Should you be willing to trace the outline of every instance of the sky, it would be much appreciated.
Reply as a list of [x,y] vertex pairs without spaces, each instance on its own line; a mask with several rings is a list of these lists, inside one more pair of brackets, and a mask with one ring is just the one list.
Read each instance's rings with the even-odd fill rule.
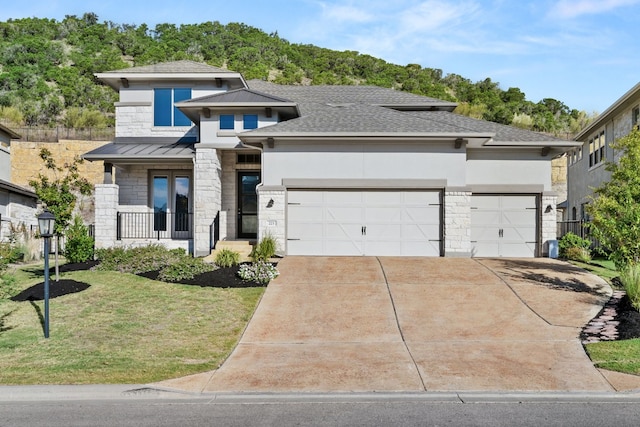
[[530,101],[537,102],[545,98],[555,98],[571,108],[593,113],[601,113],[640,81],[640,0],[287,0],[192,0],[185,2],[170,0],[102,0],[98,2],[63,0],[32,0],[21,2],[4,0],[0,12],[0,21],[30,17],[64,19],[65,15],[81,16],[88,11],[97,14],[100,21],[139,25],[145,23],[151,28],[160,23],[189,24],[216,21],[221,23],[240,22],[280,36],[292,43],[310,44],[329,49],[358,51],[398,65],[414,64],[442,70],[443,75],[458,74],[474,82],[489,78],[506,90],[510,87],[519,87]]

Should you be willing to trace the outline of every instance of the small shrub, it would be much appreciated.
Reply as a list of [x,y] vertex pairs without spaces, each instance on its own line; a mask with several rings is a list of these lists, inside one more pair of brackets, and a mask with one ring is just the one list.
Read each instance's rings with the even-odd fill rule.
[[238,274],[243,280],[252,281],[265,285],[277,277],[279,273],[277,269],[273,264],[262,261],[257,261],[250,264],[245,264],[241,265]]
[[96,258],[101,262],[96,268],[102,271],[115,271],[135,274],[159,270],[166,266],[177,262],[183,257],[187,256],[182,249],[169,250],[165,247],[159,244],[153,244],[151,245],[136,247],[116,247],[96,250]]
[[2,258],[6,264],[10,263],[14,263],[21,260],[23,258],[23,254],[18,246],[14,244],[7,242],[2,242],[0,245],[0,258]]
[[12,274],[4,273],[0,269],[0,300],[7,299],[15,295],[18,291],[17,282],[16,278]]
[[227,248],[225,248],[219,251],[214,260],[214,263],[220,267],[231,267],[239,264],[240,260],[240,253]]
[[577,235],[571,232],[569,232],[560,239],[558,243],[560,255],[563,258],[580,261],[587,258],[589,263],[591,259],[590,249],[591,243],[590,239],[584,239]]
[[625,291],[633,306],[636,310],[640,311],[640,264],[632,264],[627,266],[621,271],[620,280],[624,287]]
[[82,220],[79,216],[75,216],[72,225],[67,229],[66,234],[67,240],[65,246],[64,255],[67,260],[72,263],[85,262],[93,258],[94,254],[94,239],[88,235],[88,228],[83,224]]
[[166,266],[161,269],[157,280],[168,282],[176,282],[187,279],[191,279],[199,274],[215,270],[215,266],[204,262],[201,258],[194,258],[186,254],[177,262]]
[[255,261],[261,261],[266,262],[276,254],[277,250],[277,242],[273,236],[266,235],[255,245],[250,256]]
[[577,247],[573,246],[566,249],[565,251],[564,258],[575,261],[579,261],[585,263],[590,263],[592,259],[589,249],[586,249],[581,247]]

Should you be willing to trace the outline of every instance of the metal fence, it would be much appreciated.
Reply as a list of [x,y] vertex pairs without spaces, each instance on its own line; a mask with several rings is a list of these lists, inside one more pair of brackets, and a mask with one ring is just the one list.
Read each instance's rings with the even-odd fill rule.
[[587,239],[591,241],[591,249],[598,249],[602,248],[600,242],[593,237],[588,226],[589,221],[585,220],[569,220],[567,221],[557,221],[557,238],[560,239],[565,235],[570,232],[584,239]]
[[75,140],[98,141],[107,141],[112,140],[115,136],[115,128],[111,127],[101,128],[87,128],[79,129],[63,127],[30,126],[26,127],[16,127],[6,122],[0,121],[3,124],[17,133],[21,136],[20,140],[30,142],[58,142],[61,140]]
[[165,239],[182,240],[191,239],[193,236],[193,213],[154,212],[117,212],[117,240],[134,239],[153,239],[160,240]]

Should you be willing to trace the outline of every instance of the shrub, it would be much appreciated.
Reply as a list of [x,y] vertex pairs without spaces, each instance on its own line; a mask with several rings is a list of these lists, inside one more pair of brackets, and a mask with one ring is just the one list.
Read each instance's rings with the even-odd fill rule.
[[3,262],[7,264],[10,263],[15,263],[23,258],[23,254],[18,246],[14,244],[7,242],[2,242],[0,245],[0,258],[4,260]]
[[575,261],[579,261],[585,263],[590,263],[592,259],[589,249],[587,249],[580,247],[573,246],[566,249],[564,254],[564,258]]
[[221,267],[231,267],[239,264],[240,260],[240,253],[227,248],[224,248],[218,252],[215,258],[215,264]]
[[560,256],[567,259],[581,261],[588,258],[588,263],[591,259],[590,248],[592,242],[588,239],[584,239],[577,235],[571,232],[569,232],[562,237],[559,241],[558,244],[560,252]]
[[16,278],[12,274],[4,273],[0,269],[0,300],[7,299],[15,295],[18,291]]
[[629,264],[621,271],[620,280],[624,287],[625,291],[633,306],[636,310],[640,311],[640,264]]
[[66,234],[67,239],[65,246],[64,255],[67,260],[72,263],[85,262],[93,258],[94,254],[94,239],[88,235],[88,228],[83,223],[79,216],[75,216],[72,225],[67,229]]
[[96,258],[101,262],[96,268],[103,271],[116,271],[135,274],[159,270],[166,266],[179,261],[181,257],[185,256],[185,251],[180,249],[169,250],[165,247],[159,244],[152,244],[152,245],[137,247],[117,247],[96,250]]
[[268,284],[271,280],[276,278],[279,274],[279,272],[273,264],[262,261],[257,261],[250,264],[245,264],[241,265],[238,274],[243,280],[252,281],[264,285]]
[[162,268],[158,277],[158,280],[169,282],[177,282],[186,279],[191,279],[199,274],[215,270],[215,266],[204,262],[201,258],[194,258],[189,255],[183,254],[179,261],[178,261]]
[[276,254],[277,248],[277,243],[274,237],[269,235],[266,235],[255,245],[251,253],[251,258],[255,261],[261,261],[266,262]]

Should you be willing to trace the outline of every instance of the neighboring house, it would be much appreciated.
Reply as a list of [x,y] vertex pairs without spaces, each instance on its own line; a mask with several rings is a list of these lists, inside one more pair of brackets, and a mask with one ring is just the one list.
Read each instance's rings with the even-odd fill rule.
[[20,135],[6,127],[0,124],[0,241],[4,240],[9,235],[11,222],[13,225],[24,224],[28,227],[37,224],[36,215],[36,210],[37,196],[31,191],[22,187],[15,185],[10,182],[11,165],[10,148],[11,139],[19,139]]
[[612,142],[627,135],[640,122],[640,82],[609,107],[574,138],[581,145],[568,153],[568,195],[567,199],[566,220],[581,220],[588,219],[586,208],[594,189],[610,179],[610,174],[605,167],[605,161],[617,161],[616,154],[611,146]]
[[101,247],[161,242],[170,247],[182,247],[197,255],[207,255],[219,240],[255,239],[269,234],[277,239],[280,253],[287,255],[506,256],[527,257],[546,255],[548,242],[556,237],[556,196],[551,190],[551,159],[576,146],[574,142],[454,114],[454,103],[385,88],[366,86],[283,86],[257,80],[246,82],[241,74],[188,60],[100,73],[96,76],[121,94],[116,107],[116,137],[113,142],[84,155],[85,159],[105,161],[105,182],[96,186],[96,245]]

